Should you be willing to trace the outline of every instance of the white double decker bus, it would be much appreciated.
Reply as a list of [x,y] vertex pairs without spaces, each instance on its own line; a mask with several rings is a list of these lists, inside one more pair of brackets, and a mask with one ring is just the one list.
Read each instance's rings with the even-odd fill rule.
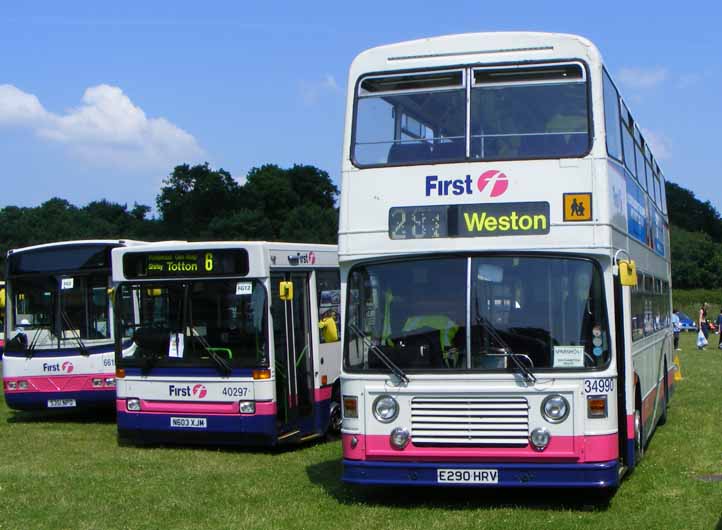
[[108,292],[111,287],[111,268],[110,255],[113,248],[133,244],[123,240],[89,240],[61,242],[10,250],[7,259],[5,290],[0,298],[5,307],[5,344],[3,360],[4,399],[11,408],[21,410],[70,409],[75,410],[98,407],[113,407],[115,398],[113,315]]
[[665,417],[675,369],[671,358],[669,237],[663,180],[658,164],[604,67],[600,53],[590,41],[573,35],[534,33],[482,33],[439,37],[384,46],[362,52],[351,65],[344,142],[339,244],[344,310],[344,361],[342,374],[344,481],[361,484],[616,487],[624,471],[635,467],[653,430]]
[[113,251],[113,276],[117,286],[114,297],[116,311],[117,417],[119,438],[133,441],[253,445],[272,445],[307,440],[340,428],[339,376],[341,359],[340,322],[340,279],[336,246],[261,242],[167,242]]

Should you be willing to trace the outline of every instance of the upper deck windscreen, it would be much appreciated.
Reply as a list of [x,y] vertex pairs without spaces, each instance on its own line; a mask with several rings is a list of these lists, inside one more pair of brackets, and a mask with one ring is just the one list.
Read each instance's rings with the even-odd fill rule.
[[13,253],[8,256],[8,272],[10,276],[17,275],[50,272],[66,272],[99,269],[110,269],[110,251],[112,247],[106,244],[83,244],[79,245],[47,247]]
[[590,149],[590,127],[587,76],[583,65],[575,63],[464,68],[446,71],[403,73],[362,78],[358,85],[353,135],[352,158],[357,166],[402,165],[441,162],[583,157]]

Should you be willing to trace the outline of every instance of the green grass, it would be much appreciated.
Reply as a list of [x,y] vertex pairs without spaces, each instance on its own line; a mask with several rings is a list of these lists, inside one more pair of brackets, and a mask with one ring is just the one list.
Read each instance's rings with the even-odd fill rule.
[[669,422],[655,434],[642,465],[627,478],[609,505],[594,506],[585,491],[499,491],[464,489],[356,488],[341,484],[340,442],[322,443],[279,452],[156,447],[152,448],[118,447],[113,420],[99,421],[64,420],[40,421],[27,414],[14,414],[0,403],[0,529],[50,528],[99,529],[125,528],[150,529],[169,528],[384,529],[539,528],[608,528],[701,529],[722,528],[722,483],[699,480],[705,475],[722,473],[722,352],[694,350],[693,334],[683,334],[681,358],[684,378],[670,404]]

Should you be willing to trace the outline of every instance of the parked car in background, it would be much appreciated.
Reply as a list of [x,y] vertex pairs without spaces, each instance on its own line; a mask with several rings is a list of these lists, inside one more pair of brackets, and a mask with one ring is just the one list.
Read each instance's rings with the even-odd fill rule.
[[697,331],[698,329],[696,322],[686,314],[680,311],[678,314],[680,321],[682,331]]

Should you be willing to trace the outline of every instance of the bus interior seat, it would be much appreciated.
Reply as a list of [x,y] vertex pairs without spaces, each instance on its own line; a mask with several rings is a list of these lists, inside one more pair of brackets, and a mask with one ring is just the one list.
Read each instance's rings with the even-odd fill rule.
[[465,141],[462,139],[454,139],[450,141],[433,144],[432,148],[431,157],[434,160],[450,160],[464,158],[466,151]]
[[429,143],[424,142],[417,143],[395,143],[390,147],[387,160],[388,163],[411,163],[423,161],[427,161],[431,159],[431,152]]

